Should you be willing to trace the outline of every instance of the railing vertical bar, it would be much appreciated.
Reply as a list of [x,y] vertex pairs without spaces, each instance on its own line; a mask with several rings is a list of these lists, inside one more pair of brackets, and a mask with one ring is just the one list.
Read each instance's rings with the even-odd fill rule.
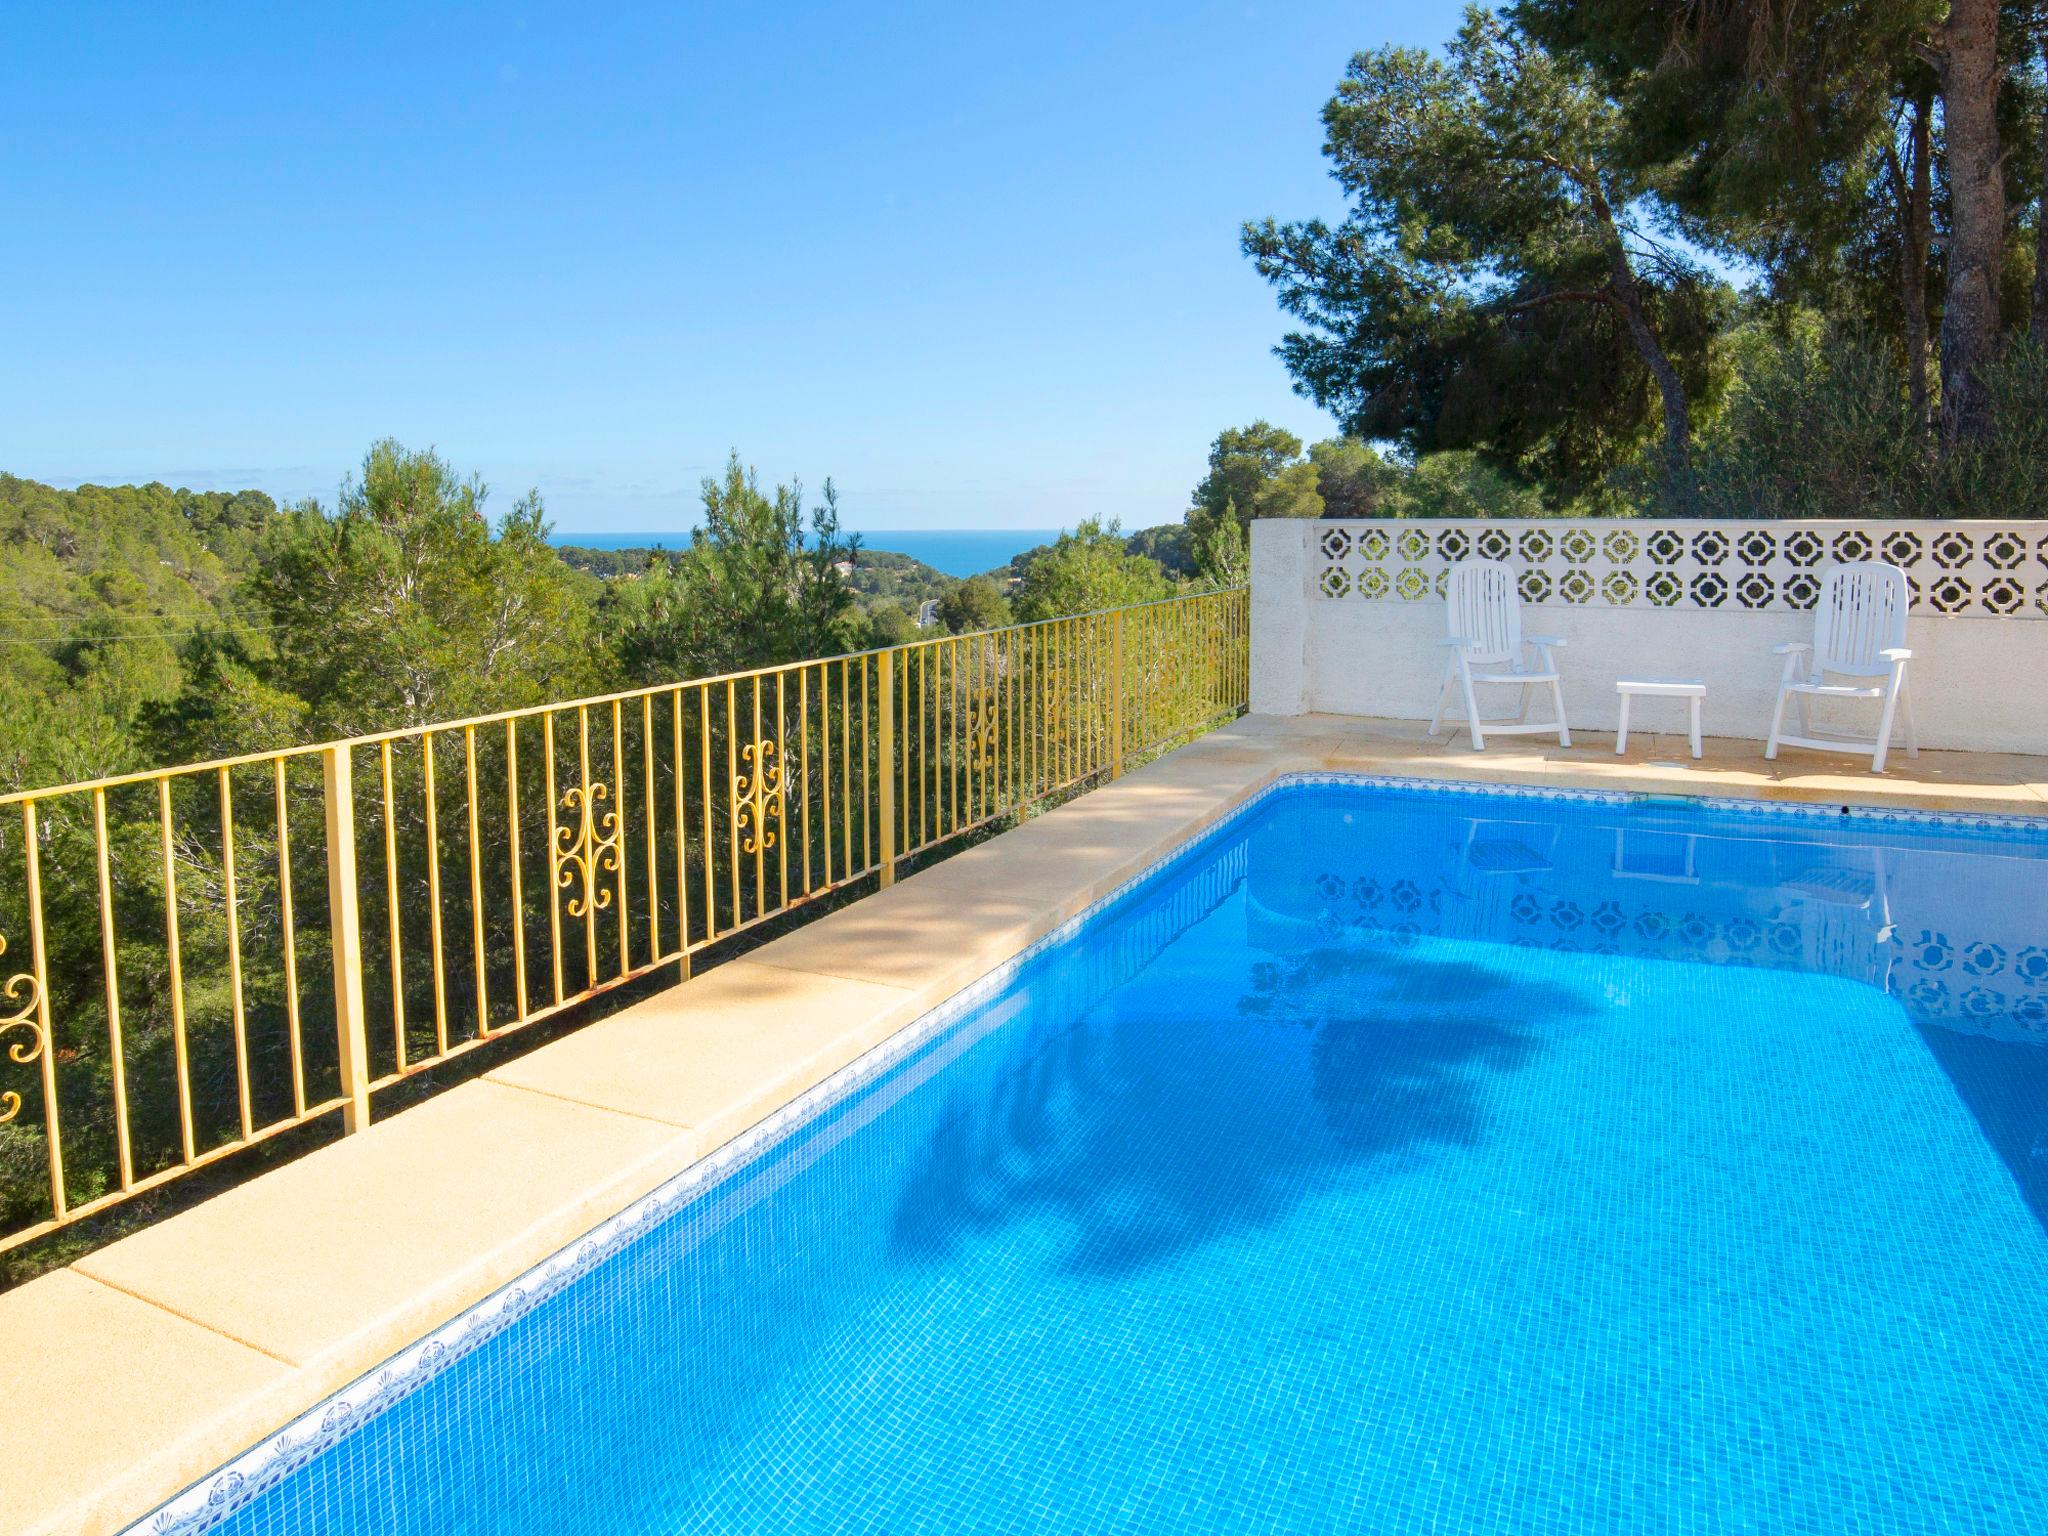
[[1058,694],[1054,712],[1054,763],[1049,788],[1057,788],[1068,780],[1071,761],[1071,730],[1069,712],[1071,701],[1071,681],[1069,652],[1070,622],[1062,618],[1055,629],[1053,640],[1055,654],[1052,683]]
[[958,685],[954,691],[961,698],[957,709],[955,730],[956,748],[955,776],[958,781],[954,831],[975,821],[976,797],[978,701],[976,647],[972,639],[964,638],[955,642],[955,669]]
[[938,736],[936,756],[939,771],[937,795],[939,833],[943,837],[961,826],[959,796],[960,756],[959,662],[960,656],[957,640],[941,642],[934,659],[937,683],[937,714]]
[[1078,718],[1080,751],[1076,778],[1084,781],[1092,774],[1095,765],[1096,737],[1100,706],[1100,682],[1103,672],[1096,646],[1097,632],[1095,624],[1087,618],[1077,620],[1077,656],[1076,681],[1080,696]]
[[[938,726],[931,718],[935,701],[929,689],[937,683],[927,672],[938,672],[938,659],[932,656],[932,647],[925,645],[918,650],[918,758],[923,761],[918,770],[918,847],[932,841],[932,822],[926,813],[927,797],[938,800]],[[907,765],[910,754],[904,753],[903,759]]]
[[62,1148],[61,1120],[56,1072],[56,1046],[51,1021],[41,880],[38,803],[33,799],[22,802],[25,868],[31,944],[31,972],[35,993],[35,1008],[40,1045],[38,1055],[40,1081],[43,1093],[47,1171],[53,1220],[64,1220],[68,1207]]
[[1031,659],[1031,685],[1025,701],[1031,719],[1026,748],[1027,790],[1030,798],[1037,799],[1041,772],[1044,719],[1042,696],[1044,678],[1043,651],[1044,630],[1035,625],[1028,633],[1027,650]]
[[[789,903],[789,860],[788,807],[793,778],[787,751],[787,734],[785,670],[778,670],[775,675],[775,704],[776,756],[779,767],[779,792],[773,797],[777,823],[777,842],[779,858],[779,905],[786,908]],[[799,761],[796,771],[800,773],[803,764]]]
[[543,712],[544,790],[546,805],[547,860],[548,873],[547,892],[553,1001],[559,1007],[565,998],[559,893],[561,888],[560,847],[557,813],[556,748],[554,711]]
[[985,812],[981,781],[984,753],[982,736],[987,723],[982,695],[984,681],[979,638],[970,636],[962,640],[961,674],[963,687],[962,727],[965,825],[974,825]]
[[1020,742],[1020,801],[1036,798],[1036,757],[1039,725],[1035,705],[1041,673],[1038,661],[1040,631],[1034,627],[1020,633],[1019,703],[1022,738]]
[[1105,758],[1107,666],[1104,643],[1106,625],[1098,618],[1090,618],[1085,624],[1087,655],[1084,676],[1088,692],[1087,737],[1089,752],[1086,773],[1090,778],[1102,768]]
[[911,780],[914,737],[911,707],[911,678],[921,664],[916,654],[906,649],[901,653],[900,665],[895,678],[896,705],[895,718],[896,737],[894,759],[898,788],[896,796],[901,825],[896,830],[894,846],[900,851],[914,845],[915,816]]
[[1086,774],[1087,754],[1087,720],[1086,631],[1083,619],[1075,618],[1069,621],[1069,668],[1067,674],[1069,693],[1069,731],[1071,746],[1068,783],[1078,782]]
[[[879,734],[877,738],[877,770],[875,777],[879,787],[880,855],[879,885],[885,889],[894,883],[896,767],[894,666],[897,652],[885,649],[877,656],[879,707]],[[865,736],[867,681],[863,672],[863,720]],[[864,801],[867,776],[864,772]]]
[[628,908],[628,851],[630,844],[627,821],[627,802],[624,793],[622,766],[623,737],[621,701],[614,697],[611,704],[612,739],[611,748],[613,782],[612,797],[615,810],[615,881],[621,977],[631,970],[630,949],[630,918]]
[[681,959],[681,979],[688,980],[691,973],[690,946],[690,916],[687,863],[687,831],[684,776],[683,691],[679,686],[672,691],[672,783],[676,837],[675,863],[678,906],[678,953]]
[[812,833],[811,826],[809,784],[810,759],[808,745],[809,702],[808,683],[808,669],[807,665],[798,669],[799,694],[798,709],[799,740],[797,786],[801,835],[801,890],[806,897],[812,891],[811,846]]
[[979,643],[973,636],[957,641],[962,698],[959,737],[961,744],[962,805],[965,819],[957,825],[973,825],[977,820],[980,803],[978,784],[981,751],[980,732],[982,721],[980,690]]
[[[1201,688],[1199,661],[1186,662],[1172,673],[1161,677],[1155,681],[1156,709],[1142,744],[1149,745],[1156,739],[1163,739],[1184,727],[1191,695]],[[1166,648],[1166,654],[1187,658],[1189,653],[1180,648],[1185,636],[1180,627],[1181,613],[1175,612],[1166,615],[1159,624],[1146,626],[1151,644]]]
[[653,729],[652,694],[642,694],[641,711],[644,823],[650,964],[661,956],[655,777],[653,746]]
[[960,701],[952,714],[952,775],[954,782],[951,828],[955,831],[975,822],[975,643],[969,639],[956,639],[952,645],[953,691]]
[[1111,669],[1111,778],[1121,777],[1123,772],[1125,691],[1124,681],[1125,647],[1123,613],[1119,609],[1112,618]]
[[330,931],[339,1083],[343,1106],[344,1133],[354,1134],[370,1124],[368,1055],[365,1031],[361,937],[358,911],[351,748],[345,743],[322,750],[329,894]]
[[1075,620],[1075,664],[1074,668],[1076,755],[1074,779],[1078,782],[1085,780],[1091,771],[1093,751],[1093,733],[1097,672],[1093,650],[1092,626],[1084,616]]
[[726,685],[727,759],[728,841],[732,926],[736,928],[744,922],[741,893],[741,876],[738,826],[739,822],[737,750],[738,719],[735,682],[729,680]]
[[511,924],[513,944],[516,1018],[522,1021],[529,1016],[529,993],[527,976],[518,793],[517,718],[507,718],[506,723],[507,823]]
[[[842,657],[839,664],[841,725],[840,738],[841,866],[842,878],[851,878],[855,871],[851,855],[852,801],[850,773],[852,753],[851,748],[854,721],[851,695],[848,688],[848,662]],[[864,764],[866,745],[863,738],[862,751]],[[866,664],[863,660],[862,673],[865,679]],[[862,784],[865,791],[865,771]]]
[[[875,846],[870,805],[872,775],[869,765],[872,738],[869,727],[869,665],[864,659],[860,664],[861,684],[861,780],[863,866],[875,863]],[[876,662],[880,678],[887,678],[888,666],[882,659]]]
[[1089,754],[1086,775],[1092,777],[1105,766],[1107,758],[1106,741],[1108,724],[1107,691],[1109,669],[1106,651],[1106,623],[1097,617],[1085,622],[1087,657],[1084,675],[1088,692],[1089,706],[1087,720]]
[[1047,624],[1044,638],[1045,674],[1040,691],[1040,703],[1045,722],[1041,769],[1042,777],[1041,794],[1048,795],[1058,786],[1063,774],[1065,745],[1062,713],[1065,673],[1062,659],[1064,631],[1064,620]]
[[290,862],[290,830],[285,757],[273,758],[275,803],[278,843],[278,875],[288,1034],[295,1118],[305,1116],[307,1108],[303,1045],[296,959],[295,915]]
[[971,642],[963,638],[951,642],[952,696],[954,700],[952,787],[953,807],[951,831],[956,833],[972,822],[974,809],[973,732],[974,693],[973,688],[973,655]]
[[966,768],[970,749],[967,738],[971,701],[966,668],[969,658],[963,641],[956,638],[946,644],[947,685],[945,697],[950,708],[950,752],[942,746],[942,761],[946,762],[946,796],[949,806],[949,820],[942,822],[949,834],[956,833],[967,824],[967,814],[971,807],[965,797],[971,794],[971,775]]
[[1083,619],[1082,624],[1083,661],[1080,674],[1085,697],[1083,779],[1092,776],[1100,763],[1100,737],[1103,719],[1102,685],[1107,671],[1101,652],[1101,624],[1093,619]]
[[1061,619],[1056,627],[1053,644],[1056,652],[1052,681],[1059,694],[1055,710],[1055,756],[1051,787],[1056,788],[1065,783],[1070,776],[1071,758],[1071,730],[1069,713],[1071,702],[1070,647],[1069,643],[1071,626],[1068,620]]
[[134,1177],[119,998],[118,968],[104,787],[93,790],[95,844],[99,917],[108,1036],[110,1084],[112,1092],[120,1186],[124,1192],[133,1188]]
[[947,722],[945,694],[946,672],[946,656],[943,643],[936,643],[927,648],[930,674],[929,723],[930,728],[929,741],[925,748],[928,775],[927,782],[931,805],[930,832],[928,841],[935,843],[944,838],[946,831],[946,806],[944,778],[947,768],[946,735]]
[[405,1017],[400,904],[400,884],[394,808],[392,743],[387,740],[379,744],[380,770],[387,898],[392,1021],[396,1068],[401,1074],[408,1069],[408,1057]]
[[471,915],[472,919],[477,1038],[489,1036],[487,977],[487,957],[484,930],[478,780],[474,726],[465,726],[464,731],[466,774],[465,778]]
[[832,863],[833,821],[832,816],[832,742],[830,705],[831,693],[831,663],[827,661],[820,665],[820,693],[821,759],[825,770],[820,774],[823,884],[828,888],[833,884]]
[[[918,718],[917,743],[919,799],[918,834],[917,840],[920,845],[928,839],[929,831],[928,815],[930,750],[927,733],[927,693],[928,647],[922,647],[917,651],[918,693]],[[907,750],[903,752],[906,776],[910,772],[909,760],[913,754]],[[910,843],[907,800],[904,843]],[[905,667],[907,690],[909,668]]]
[[[1175,652],[1180,664],[1168,680],[1153,680],[1146,676],[1143,661],[1150,647],[1165,642],[1164,633],[1146,624],[1143,614],[1112,617],[1110,631],[1112,684],[1122,701],[1122,709],[1112,711],[1109,748],[1112,778],[1120,774],[1123,754],[1140,750],[1150,744],[1162,718],[1171,719],[1175,707],[1165,695],[1193,685],[1200,674],[1201,658]],[[1140,681],[1134,690],[1125,675],[1133,661],[1140,667]],[[1136,624],[1135,635],[1129,625]]]
[[586,991],[597,982],[597,959],[595,886],[597,853],[594,840],[599,819],[591,798],[598,786],[593,786],[590,773],[587,706],[578,706],[578,762],[582,827],[571,835],[582,849],[581,881],[583,888],[584,947],[586,964],[584,987]]
[[1003,632],[999,650],[1009,730],[1002,762],[1003,784],[1003,808],[1008,810],[1017,808],[1021,803],[1019,776],[1021,682],[1019,675],[1020,634],[1014,630]]
[[434,734],[428,730],[421,735],[425,838],[427,850],[430,953],[433,991],[436,1055],[445,1055],[449,1048],[446,1002],[445,960],[438,838],[438,800],[435,768],[436,752]]
[[706,943],[717,937],[714,861],[710,727],[712,709],[709,685],[699,687],[699,738],[701,765],[702,840],[703,846]]
[[161,859],[166,913],[168,987],[170,992],[180,1138],[183,1162],[190,1164],[196,1155],[181,959],[170,788],[168,776],[157,779],[160,828]]
[[231,1025],[236,1069],[238,1109],[242,1140],[249,1140],[254,1135],[236,869],[235,865],[232,797],[229,770],[225,767],[218,769],[218,790],[222,859],[222,882],[224,895],[230,982]]
[[752,737],[753,745],[751,779],[752,819],[751,823],[754,864],[755,915],[766,915],[765,865],[766,843],[763,809],[763,790],[767,751],[762,733],[762,699],[761,676],[756,672],[752,682]]
[[1040,635],[1041,669],[1036,691],[1040,723],[1038,778],[1034,793],[1040,797],[1049,794],[1058,780],[1060,747],[1058,730],[1059,642],[1061,627],[1059,621],[1050,621],[1043,626]]

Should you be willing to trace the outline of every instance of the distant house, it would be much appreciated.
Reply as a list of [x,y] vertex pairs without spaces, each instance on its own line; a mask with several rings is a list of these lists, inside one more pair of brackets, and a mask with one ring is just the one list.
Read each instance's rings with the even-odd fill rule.
[[850,577],[855,569],[854,562],[850,560],[839,560],[834,563],[832,568],[839,575],[843,577]]

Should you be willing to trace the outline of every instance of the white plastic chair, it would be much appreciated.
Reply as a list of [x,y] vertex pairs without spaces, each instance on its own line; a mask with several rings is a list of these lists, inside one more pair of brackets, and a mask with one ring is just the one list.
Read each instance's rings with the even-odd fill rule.
[[[1883,772],[1896,720],[1902,715],[1908,755],[1918,757],[1917,737],[1907,680],[1907,665],[1912,653],[1904,645],[1910,594],[1906,573],[1895,565],[1872,561],[1837,565],[1828,571],[1816,606],[1814,641],[1779,644],[1772,653],[1786,657],[1765,757],[1774,761],[1782,745],[1871,755],[1873,772]],[[1881,716],[1875,738],[1816,734],[1811,722],[1810,701],[1815,698],[1882,700]],[[1796,697],[1800,710],[1798,736],[1783,733],[1786,701]]]
[[[1441,643],[1450,650],[1445,677],[1429,727],[1432,737],[1442,728],[1446,705],[1455,691],[1461,698],[1473,750],[1484,749],[1487,731],[1502,735],[1556,733],[1560,746],[1571,746],[1559,679],[1550,651],[1566,644],[1562,638],[1521,634],[1521,603],[1514,574],[1507,564],[1476,557],[1459,562],[1449,574],[1446,596],[1448,633]],[[1476,690],[1488,687],[1515,687],[1521,690],[1520,711],[1511,723],[1483,723]],[[1551,723],[1528,722],[1531,690],[1545,684],[1552,694],[1555,717]],[[1535,651],[1536,666],[1526,666],[1525,646]],[[1505,672],[1474,669],[1506,666]]]

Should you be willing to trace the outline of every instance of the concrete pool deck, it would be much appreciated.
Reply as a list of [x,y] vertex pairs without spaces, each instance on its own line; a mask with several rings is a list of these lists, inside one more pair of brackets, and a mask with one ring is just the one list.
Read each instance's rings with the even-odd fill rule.
[[1703,761],[1688,760],[1683,736],[1635,731],[1625,758],[1598,732],[1570,750],[1518,742],[1479,753],[1425,739],[1419,725],[1328,716],[1246,717],[1107,785],[729,962],[0,1296],[0,1359],[8,1363],[7,1454],[0,1457],[0,1507],[18,1533],[107,1532],[137,1518],[792,1100],[1125,881],[1282,774],[1329,769],[1492,782],[2048,816],[2048,757],[1926,752],[1876,777],[1850,758],[1791,752],[1765,764],[1758,743],[1710,741]]

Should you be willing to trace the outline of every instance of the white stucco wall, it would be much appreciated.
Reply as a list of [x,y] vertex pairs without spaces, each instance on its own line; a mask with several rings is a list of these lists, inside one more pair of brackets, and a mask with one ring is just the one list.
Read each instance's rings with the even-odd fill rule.
[[[1252,710],[1265,713],[1323,712],[1408,720],[1428,719],[1443,677],[1444,606],[1432,587],[1447,560],[1435,546],[1409,566],[1391,555],[1382,574],[1415,571],[1405,589],[1420,596],[1326,596],[1320,586],[1355,587],[1320,542],[1334,529],[1422,530],[1435,541],[1450,525],[1270,520],[1252,528]],[[1614,679],[1623,675],[1687,676],[1707,682],[1703,727],[1709,736],[1764,739],[1783,663],[1770,649],[1782,641],[1812,638],[1812,615],[1784,606],[1653,606],[1641,598],[1616,604],[1596,589],[1614,569],[1633,570],[1638,591],[1648,568],[1640,555],[1630,563],[1581,562],[1597,586],[1587,602],[1524,602],[1524,633],[1559,635],[1568,643],[1559,656],[1568,716],[1574,728],[1613,730],[1618,720]],[[2022,582],[2021,614],[1985,614],[1974,590],[1950,585],[1940,599],[1961,612],[1937,613],[1918,606],[1909,621],[1913,693],[1923,746],[2048,754],[2048,525],[2020,526],[2026,546],[2023,564],[1997,567],[1996,579]],[[1683,722],[1682,703],[1638,699],[1631,720],[1640,729],[1675,729]],[[1985,567],[1953,562],[1910,572],[1925,592],[1935,580],[1987,581]],[[1875,706],[1843,705],[1819,721],[1871,728]],[[1672,567],[1683,581],[1698,573],[1691,561]],[[1791,524],[1762,524],[1781,542]],[[1556,537],[1573,523],[1536,524]],[[1716,524],[1733,537],[1750,524]],[[1546,563],[1554,591],[1562,565]],[[1515,698],[1510,690],[1497,690],[1496,706]],[[1783,585],[1782,560],[1768,568]],[[1634,524],[1638,539],[1655,524]],[[1602,538],[1617,525],[1593,525]],[[1879,534],[1898,525],[1869,524]]]

